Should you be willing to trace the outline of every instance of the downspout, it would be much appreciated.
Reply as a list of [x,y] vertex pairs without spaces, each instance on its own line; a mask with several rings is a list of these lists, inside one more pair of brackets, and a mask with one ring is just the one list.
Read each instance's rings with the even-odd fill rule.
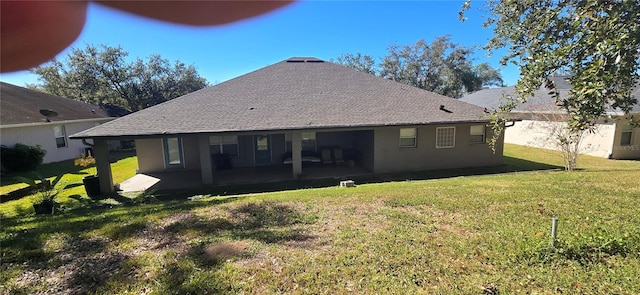
[[87,139],[86,138],[82,138],[82,143],[85,145],[92,147],[94,147],[94,144],[92,143],[87,142]]
[[505,124],[504,127],[506,128],[513,127],[515,124],[516,120],[512,120],[512,121],[507,122],[511,124]]

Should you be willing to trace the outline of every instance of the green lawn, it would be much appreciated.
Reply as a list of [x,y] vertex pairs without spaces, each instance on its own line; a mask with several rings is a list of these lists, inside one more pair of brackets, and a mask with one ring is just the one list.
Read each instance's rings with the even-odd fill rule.
[[[73,160],[59,162],[46,164],[41,165],[36,172],[26,172],[13,175],[3,176],[1,180],[0,193],[5,193],[15,189],[28,186],[28,184],[22,182],[22,178],[36,179],[42,177],[50,180],[58,194],[56,198],[56,202],[60,203],[64,208],[69,209],[86,206],[94,202],[88,198],[84,188],[82,179],[86,176],[96,174],[96,168],[93,166],[85,168],[74,165]],[[115,183],[121,182],[133,176],[137,167],[137,159],[134,152],[111,152],[110,157],[113,178]],[[17,200],[0,203],[0,212],[2,216],[9,217],[33,213],[32,203],[37,194],[36,194]],[[109,200],[103,200],[102,203],[109,203]]]
[[[159,201],[150,196],[133,205],[99,209],[78,209],[51,216],[22,215],[2,218],[1,294],[29,294],[44,292],[106,294],[207,294],[215,293],[375,294],[636,294],[640,288],[640,176],[640,161],[620,161],[581,157],[578,172],[569,173],[553,168],[562,165],[562,158],[556,152],[506,145],[504,171],[529,171],[496,174],[497,169],[487,169],[487,175],[363,184],[353,188],[330,187],[224,197],[200,195],[189,201]],[[553,215],[559,218],[558,240],[554,250],[549,249],[550,220]]]

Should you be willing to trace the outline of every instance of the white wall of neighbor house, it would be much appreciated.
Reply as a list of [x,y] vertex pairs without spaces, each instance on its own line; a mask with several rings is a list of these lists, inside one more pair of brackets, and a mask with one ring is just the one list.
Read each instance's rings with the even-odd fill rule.
[[[484,126],[485,139],[491,136],[490,128],[483,124],[452,124],[446,125],[411,126],[397,127],[383,127],[374,129],[374,172],[378,173],[458,168],[469,167],[494,166],[502,164],[503,150],[502,136],[498,141],[495,154],[487,143],[472,143],[471,138],[471,125],[480,125]],[[416,141],[414,147],[400,147],[400,128],[416,128]],[[444,130],[453,138],[453,146],[437,147],[436,130],[443,127],[450,129]]]
[[[68,136],[85,130],[94,127],[100,123],[95,121],[71,123],[58,123],[54,121],[46,124],[40,124],[32,126],[13,127],[3,126],[1,129],[1,134],[0,138],[1,144],[12,148],[16,143],[20,143],[32,146],[40,145],[46,152],[42,163],[48,163],[62,161],[77,158],[83,153],[88,146],[84,145],[81,140],[70,140]],[[63,139],[56,140],[55,128],[64,131],[64,146],[57,147]]]
[[617,120],[613,143],[612,153],[611,157],[614,159],[640,159],[640,127],[632,127],[627,120],[623,118]]
[[[554,128],[563,128],[565,123],[561,122],[552,122],[532,120],[523,120],[514,124],[514,126],[506,128],[505,133],[505,143],[515,144],[553,150],[559,150],[556,139],[552,134]],[[607,158],[612,154],[614,139],[616,132],[616,126],[615,122],[597,124],[596,128],[593,133],[586,133],[583,138],[580,149],[581,154],[589,155],[598,157]]]

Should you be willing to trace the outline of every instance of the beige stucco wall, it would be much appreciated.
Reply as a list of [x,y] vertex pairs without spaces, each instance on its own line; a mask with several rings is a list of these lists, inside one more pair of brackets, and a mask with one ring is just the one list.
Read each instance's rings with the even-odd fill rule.
[[[152,139],[136,139],[136,149],[138,160],[138,172],[142,173],[159,172],[166,170],[164,156],[163,143],[161,138],[154,138]],[[184,170],[200,170],[200,160],[198,142],[198,137],[194,135],[191,136],[184,136],[180,137],[182,141],[182,148],[184,164]]]
[[[362,152],[363,160],[363,166],[376,173],[411,171],[470,167],[502,165],[502,138],[498,141],[496,154],[491,150],[488,144],[471,144],[469,140],[470,126],[475,124],[456,124],[458,125],[426,126],[417,127],[417,148],[399,148],[399,137],[400,127],[383,127],[370,130],[349,131],[342,133],[320,135],[318,141],[327,140],[322,144],[333,143],[358,149]],[[155,139],[136,139],[139,173],[164,171],[164,156],[161,138]],[[198,136],[184,136],[182,140],[186,170],[200,170],[198,142]],[[239,157],[232,158],[234,167],[253,166],[253,150],[252,135],[242,135],[238,137],[239,149]],[[455,148],[436,149],[435,144],[436,127],[456,126]],[[284,134],[271,134],[271,146],[274,165],[280,165],[280,156],[284,151]],[[490,128],[486,127],[486,136],[491,137]]]
[[[47,151],[42,163],[49,163],[78,158],[87,146],[84,145],[81,140],[69,140],[69,136],[84,130],[97,126],[101,122],[97,121],[88,122],[68,123],[64,124],[53,122],[49,124],[43,125],[16,127],[8,127],[4,126],[0,130],[0,138],[1,144],[12,148],[16,143],[20,143],[33,146],[40,145],[43,149]],[[64,126],[67,145],[67,147],[57,148],[54,133],[54,126],[60,126]]]
[[625,126],[629,126],[629,122],[625,119],[622,118],[617,120],[615,131],[613,139],[612,158],[615,159],[640,159],[640,127],[633,128],[631,138],[631,145],[627,145],[623,146],[620,145],[622,132]]
[[[529,120],[524,120],[520,122],[516,122],[514,126],[505,129],[505,142],[508,143],[548,149],[555,150],[559,150],[555,140],[555,136],[551,136],[553,128],[563,128],[565,123],[561,122],[552,122]],[[619,136],[619,130],[616,134],[616,126],[615,122],[597,124],[596,128],[593,133],[586,133],[583,138],[579,153],[598,157],[607,158],[612,154],[612,145],[614,141],[614,135]]]
[[[491,150],[488,144],[470,144],[469,136],[471,124],[459,124],[455,125],[437,125],[421,126],[417,128],[417,146],[413,148],[399,148],[399,137],[400,127],[386,127],[374,129],[374,172],[378,173],[456,168],[467,167],[490,166],[502,164],[502,139],[498,143],[496,153]],[[451,148],[436,148],[436,127],[456,126],[455,147]],[[489,137],[489,127],[485,132]]]
[[158,138],[154,138],[150,139],[135,139],[137,157],[138,159],[138,172],[142,173],[159,172],[164,170],[164,156],[162,143],[162,139]]

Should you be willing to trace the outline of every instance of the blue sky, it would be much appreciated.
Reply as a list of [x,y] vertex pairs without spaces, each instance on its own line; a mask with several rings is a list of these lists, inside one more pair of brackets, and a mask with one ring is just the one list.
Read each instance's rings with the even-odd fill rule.
[[[327,60],[334,58],[344,53],[363,53],[379,59],[386,54],[388,45],[410,45],[421,39],[430,42],[438,36],[450,35],[453,42],[470,47],[484,45],[492,35],[491,30],[482,27],[482,1],[473,1],[471,11],[466,15],[468,19],[465,23],[458,21],[458,13],[463,1],[302,1],[260,17],[216,27],[194,27],[170,24],[131,15],[94,4],[90,5],[87,22],[81,36],[70,46],[84,48],[86,44],[120,46],[129,53],[130,58],[145,58],[153,54],[159,54],[164,58],[195,65],[201,75],[211,83],[219,83],[293,56],[312,56]],[[517,79],[518,72],[515,67],[501,68],[499,64],[499,52],[490,57],[484,51],[477,49],[475,55],[476,63],[487,62],[500,69],[506,84],[513,85]],[[37,82],[37,76],[24,71],[0,75],[0,80],[21,86]],[[62,59],[68,52],[68,48],[57,56]]]

